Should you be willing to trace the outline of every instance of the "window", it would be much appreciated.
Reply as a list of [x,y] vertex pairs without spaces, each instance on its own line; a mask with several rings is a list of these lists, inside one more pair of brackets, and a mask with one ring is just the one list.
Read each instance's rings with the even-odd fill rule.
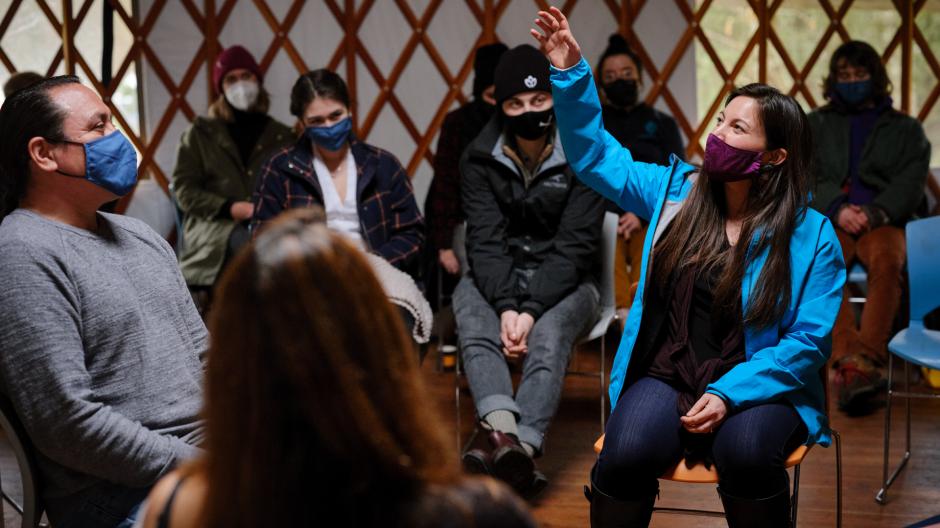
[[[843,35],[836,31],[830,32],[830,16],[819,0],[787,0],[773,13],[767,51],[766,82],[794,95],[807,111],[825,103],[821,88],[831,55],[843,41]],[[709,46],[699,40],[696,44],[698,119],[712,119],[708,112],[725,81],[714,64],[713,55],[718,55],[727,72],[731,72],[752,38],[757,38],[759,19],[748,0],[715,0],[702,20],[702,27],[714,54],[709,52]],[[931,62],[937,64],[932,50],[940,50],[940,4],[927,2],[915,16],[915,30],[921,34],[927,49],[921,49],[916,34],[912,49],[911,92],[910,106],[912,115],[920,118],[933,147],[931,166],[940,166],[940,105],[936,104],[939,72],[932,69]],[[891,0],[855,0],[846,12],[841,25],[849,38],[866,41],[884,55],[902,24],[902,16]],[[885,66],[894,86],[893,95],[896,109],[901,105],[902,52],[899,42],[893,49]],[[733,84],[741,85],[759,80],[758,43],[750,52]],[[836,15],[843,1],[830,0]],[[701,6],[703,0],[696,0],[696,8]],[[784,55],[778,50],[777,43],[784,49]],[[818,46],[823,50],[814,56]]]

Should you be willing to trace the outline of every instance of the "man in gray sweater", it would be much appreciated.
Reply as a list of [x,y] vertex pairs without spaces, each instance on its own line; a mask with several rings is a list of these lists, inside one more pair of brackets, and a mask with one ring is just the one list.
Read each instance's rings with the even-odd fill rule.
[[136,181],[136,155],[132,146],[112,124],[109,108],[74,76],[48,79],[7,99],[0,110],[0,345],[0,392],[9,399],[35,447],[47,515],[56,527],[131,526],[140,503],[154,482],[171,468],[198,454],[203,364],[208,335],[185,287],[174,255],[167,243],[143,223],[126,217],[98,212],[100,206],[128,192]]

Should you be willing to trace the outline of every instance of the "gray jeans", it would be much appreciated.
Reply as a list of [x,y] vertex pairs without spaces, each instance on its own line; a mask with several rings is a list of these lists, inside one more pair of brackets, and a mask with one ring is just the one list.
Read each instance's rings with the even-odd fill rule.
[[518,419],[520,440],[531,445],[541,452],[545,433],[557,408],[569,357],[577,339],[587,331],[596,320],[599,303],[599,292],[592,283],[583,283],[573,292],[545,312],[536,322],[528,338],[528,353],[525,358],[519,386],[513,398],[513,388],[500,337],[500,317],[480,293],[471,277],[464,276],[452,296],[463,363],[478,416],[483,417],[494,410],[506,410],[514,413]]

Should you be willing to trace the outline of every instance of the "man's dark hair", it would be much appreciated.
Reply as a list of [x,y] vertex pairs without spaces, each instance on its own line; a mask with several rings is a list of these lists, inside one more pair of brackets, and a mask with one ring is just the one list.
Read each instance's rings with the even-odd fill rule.
[[891,93],[892,85],[880,55],[871,45],[862,41],[848,41],[837,48],[831,57],[828,74],[824,81],[824,96],[831,100],[835,90],[835,86],[838,81],[838,71],[840,63],[844,62],[854,67],[867,69],[871,77],[871,99],[877,103],[881,101]]
[[29,162],[28,143],[34,136],[57,140],[63,139],[62,125],[67,113],[52,100],[48,93],[55,87],[70,84],[81,84],[77,76],[65,75],[45,79],[26,88],[17,91],[5,100],[0,110],[0,187],[0,220],[16,208],[24,195],[29,175]]
[[37,73],[29,71],[15,73],[10,76],[3,86],[4,97],[9,97],[16,92],[38,83],[45,79],[45,77]]

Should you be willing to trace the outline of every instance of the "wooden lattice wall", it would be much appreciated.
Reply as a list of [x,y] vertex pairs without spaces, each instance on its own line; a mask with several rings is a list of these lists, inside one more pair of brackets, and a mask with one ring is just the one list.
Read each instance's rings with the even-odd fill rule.
[[[0,7],[0,64],[12,73],[17,69],[3,45],[3,39],[24,2],[36,2],[59,39],[53,44],[59,48],[45,72],[80,72],[100,94],[141,154],[141,171],[150,174],[165,190],[171,168],[157,164],[155,154],[161,144],[178,140],[166,133],[179,114],[189,121],[204,109],[195,107],[187,100],[197,78],[206,83],[212,62],[222,46],[220,37],[238,3],[254,6],[270,31],[271,40],[259,58],[262,69],[270,68],[277,55],[284,53],[299,73],[318,66],[305,63],[306,53],[291,37],[295,22],[315,2],[302,0],[154,0],[135,13],[130,0],[4,0]],[[745,9],[750,9],[758,22],[739,57],[730,64],[722,60],[701,21],[720,0],[656,0],[675,3],[681,29],[665,61],[654,62],[651,51],[639,37],[635,23],[652,6],[653,0],[580,0],[613,21],[612,27],[619,29],[638,52],[651,81],[645,99],[666,107],[675,117],[688,141],[688,155],[701,155],[701,140],[725,97],[756,53],[759,81],[768,80],[768,52],[777,53],[793,81],[791,86],[779,86],[814,107],[820,103],[817,91],[806,81],[817,62],[829,60],[823,53],[833,40],[842,41],[852,38],[843,21],[857,0],[802,0],[819,6],[830,18],[813,52],[800,62],[787,50],[787,35],[781,35],[772,22],[785,0],[736,0]],[[342,28],[338,41],[322,43],[332,49],[327,65],[343,74],[355,95],[363,69],[379,89],[368,108],[357,108],[354,127],[360,137],[369,138],[382,112],[390,108],[416,146],[411,153],[397,152],[411,173],[433,157],[433,142],[445,114],[457,104],[465,101],[464,87],[472,71],[472,45],[460,61],[445,61],[427,30],[441,11],[444,0],[392,0],[408,27],[389,29],[409,34],[392,68],[381,70],[359,32],[377,0],[321,0],[333,19],[321,21]],[[901,109],[925,120],[940,97],[940,64],[915,19],[929,0],[892,0],[901,20],[883,54],[886,61],[898,52],[901,57],[901,77],[897,92]],[[108,2],[115,13],[115,24],[123,24],[134,37],[133,43],[107,83],[100,80],[89,63],[100,59],[84,56],[74,40],[95,2]],[[170,95],[169,104],[147,117],[150,126],[132,127],[112,100],[123,77],[144,63]],[[707,53],[724,84],[710,101],[694,115],[680,104],[670,84],[682,60],[696,44]],[[150,43],[157,22],[167,10],[184,11],[201,33],[194,56],[182,73],[168,71]],[[427,54],[435,72],[448,87],[440,99],[421,103],[433,107],[433,116],[426,126],[418,126],[412,116],[415,108],[408,108],[396,90],[403,74],[418,49]],[[466,4],[467,23],[479,29],[475,46],[497,39],[497,26],[512,4],[526,4],[528,13],[549,5],[543,0],[446,0]],[[912,107],[911,87],[912,55],[916,46],[937,82],[916,108]],[[566,0],[561,7],[564,12],[584,13],[577,0]]]

